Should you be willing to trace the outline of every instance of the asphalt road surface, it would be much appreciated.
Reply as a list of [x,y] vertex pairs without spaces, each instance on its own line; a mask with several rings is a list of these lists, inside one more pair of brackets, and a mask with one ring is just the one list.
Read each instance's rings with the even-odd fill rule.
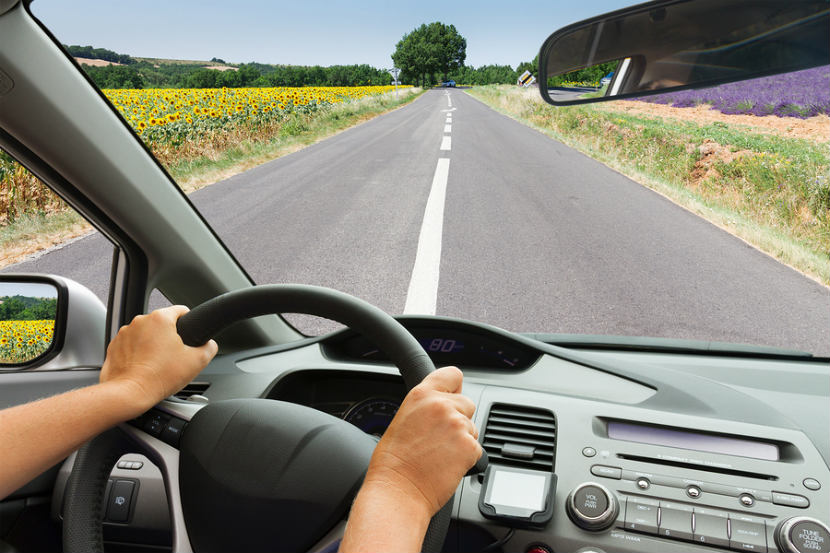
[[[591,159],[492,110],[462,91],[434,90],[409,105],[305,149],[193,193],[191,198],[257,283],[294,282],[331,286],[363,298],[392,313],[432,313],[481,321],[516,331],[657,336],[772,345],[830,355],[830,291],[655,193]],[[106,295],[111,251],[103,238],[94,234],[4,271],[52,272],[79,280],[102,297]],[[328,327],[304,319],[298,323],[308,332]]]

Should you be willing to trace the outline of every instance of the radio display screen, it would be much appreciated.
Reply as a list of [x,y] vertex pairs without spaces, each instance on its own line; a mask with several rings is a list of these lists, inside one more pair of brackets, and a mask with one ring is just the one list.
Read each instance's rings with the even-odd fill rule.
[[745,457],[765,460],[776,461],[780,460],[780,451],[778,446],[771,443],[740,438],[722,436],[631,423],[608,421],[608,437],[614,439],[625,441],[685,449],[689,450]]

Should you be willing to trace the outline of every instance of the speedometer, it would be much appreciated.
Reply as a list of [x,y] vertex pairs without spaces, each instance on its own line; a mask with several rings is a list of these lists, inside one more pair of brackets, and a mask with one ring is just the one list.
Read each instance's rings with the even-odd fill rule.
[[[532,348],[506,335],[487,328],[478,328],[471,324],[462,324],[455,321],[436,320],[431,319],[427,321],[413,320],[405,320],[401,322],[425,350],[436,366],[454,365],[464,369],[495,369],[507,371],[528,369],[541,355]],[[324,349],[327,355],[350,360],[389,362],[389,357],[365,337],[348,332],[324,342]]]
[[379,437],[381,437],[391,422],[401,404],[398,401],[380,398],[369,398],[356,404],[349,409],[344,416],[344,420],[354,425],[366,433]]

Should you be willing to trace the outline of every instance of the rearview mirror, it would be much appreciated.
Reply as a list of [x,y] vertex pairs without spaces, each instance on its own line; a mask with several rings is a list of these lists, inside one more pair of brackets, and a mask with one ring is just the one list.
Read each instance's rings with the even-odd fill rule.
[[830,64],[830,5],[827,0],[666,0],[641,4],[571,25],[551,34],[540,50],[538,81],[542,97],[551,104],[568,105],[647,95],[662,92],[709,86]]

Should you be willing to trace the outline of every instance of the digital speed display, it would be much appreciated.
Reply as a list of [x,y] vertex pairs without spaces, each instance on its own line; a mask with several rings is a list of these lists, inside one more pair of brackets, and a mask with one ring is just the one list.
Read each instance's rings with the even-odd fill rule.
[[[483,331],[471,331],[455,328],[415,327],[408,328],[437,366],[453,365],[463,367],[495,368],[509,370],[519,370],[527,368],[538,358],[539,354],[519,344],[512,343],[503,337]],[[389,362],[389,357],[361,335],[353,335],[342,340],[328,345],[327,351],[350,359]]]
[[461,353],[464,349],[464,343],[458,340],[445,338],[434,338],[419,339],[418,341],[427,353]]

